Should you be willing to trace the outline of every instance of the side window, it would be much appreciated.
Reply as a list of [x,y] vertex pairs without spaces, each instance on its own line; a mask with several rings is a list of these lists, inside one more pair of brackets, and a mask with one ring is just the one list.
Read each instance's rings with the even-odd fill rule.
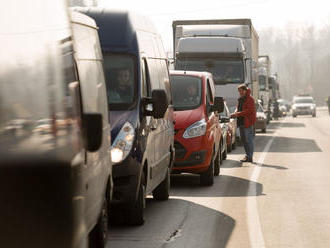
[[142,83],[142,97],[151,97],[150,79],[149,71],[148,69],[148,65],[146,59],[144,59],[141,61],[141,65]]
[[210,86],[209,79],[207,79],[206,89],[207,91],[206,98],[206,102],[207,112],[209,116],[211,113],[211,103],[212,95]]
[[[147,59],[146,67],[148,72],[147,75],[149,75],[150,88],[152,92],[153,89],[159,89],[159,82],[158,69],[157,60],[155,59]],[[148,83],[148,80],[147,81]]]

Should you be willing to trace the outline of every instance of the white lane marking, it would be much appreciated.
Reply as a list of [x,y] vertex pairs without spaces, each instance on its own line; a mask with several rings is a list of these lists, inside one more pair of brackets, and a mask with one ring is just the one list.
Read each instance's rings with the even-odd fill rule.
[[[265,242],[263,237],[260,219],[257,202],[257,184],[262,168],[262,166],[267,155],[276,136],[277,136],[277,131],[273,137],[269,140],[259,158],[250,178],[251,183],[249,184],[248,195],[249,196],[247,200],[247,216],[248,230],[250,243],[250,247],[255,248],[261,248],[265,247]],[[279,127],[280,128],[284,120],[282,120]]]

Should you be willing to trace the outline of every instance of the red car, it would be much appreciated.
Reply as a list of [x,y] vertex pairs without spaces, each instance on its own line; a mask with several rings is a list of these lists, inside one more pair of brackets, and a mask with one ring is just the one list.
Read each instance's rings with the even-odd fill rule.
[[220,97],[214,97],[215,89],[212,74],[205,72],[171,71],[171,86],[173,98],[175,125],[175,145],[176,157],[172,173],[180,173],[184,172],[191,173],[200,174],[200,181],[201,185],[212,185],[214,181],[214,176],[219,174],[221,158],[221,147],[220,147],[222,135],[218,114],[223,111],[223,99]]
[[220,123],[224,123],[222,124],[226,126],[226,137],[227,151],[230,152],[235,149],[236,149],[236,140],[237,124],[237,120],[234,118],[230,118],[230,114],[231,114],[228,107],[227,106],[226,102],[224,102],[224,108],[223,112],[220,113]]

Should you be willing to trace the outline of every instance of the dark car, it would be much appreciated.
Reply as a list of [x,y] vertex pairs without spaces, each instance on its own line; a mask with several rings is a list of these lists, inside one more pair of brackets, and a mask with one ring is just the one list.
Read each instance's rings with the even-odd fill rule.
[[160,37],[150,21],[146,18],[122,11],[114,11],[97,8],[79,8],[78,10],[95,19],[99,27],[99,33],[104,60],[110,116],[112,143],[112,160],[115,164],[113,169],[114,185],[114,192],[112,206],[114,221],[123,221],[128,224],[137,225],[143,224],[144,220],[143,215],[146,195],[153,193],[154,199],[165,200],[169,198],[170,174],[174,157],[174,121],[167,60]]
[[[96,25],[92,19],[79,13],[71,13],[72,20],[70,24],[69,13],[64,1],[33,0],[23,8],[12,8],[21,5],[22,1],[14,0],[0,10],[1,16],[9,22],[0,24],[2,30],[0,44],[2,48],[0,62],[1,99],[0,116],[0,128],[7,123],[15,123],[17,132],[0,132],[0,233],[1,247],[12,248],[37,248],[80,247],[90,241],[89,247],[105,247],[107,228],[107,206],[110,199],[112,189],[108,111],[101,54]],[[41,123],[45,132],[39,132]]]

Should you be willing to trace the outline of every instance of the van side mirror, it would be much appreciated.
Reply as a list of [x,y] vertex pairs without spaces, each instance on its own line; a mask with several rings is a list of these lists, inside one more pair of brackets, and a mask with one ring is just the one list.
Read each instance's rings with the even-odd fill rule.
[[98,113],[84,113],[82,117],[83,128],[84,132],[84,136],[85,140],[84,141],[86,150],[90,152],[94,152],[98,150],[101,146],[102,143],[103,129],[102,114]]
[[[161,89],[156,89],[152,91],[152,97],[150,98],[144,98],[143,100],[143,104],[144,112],[146,116],[152,116],[157,119],[163,118],[167,110],[168,106],[168,101],[167,96],[165,90]],[[149,108],[150,103],[152,105],[152,109]]]
[[224,102],[223,97],[215,97],[214,100],[214,104],[212,106],[212,112],[216,112],[215,111],[219,113],[223,112],[224,110]]

